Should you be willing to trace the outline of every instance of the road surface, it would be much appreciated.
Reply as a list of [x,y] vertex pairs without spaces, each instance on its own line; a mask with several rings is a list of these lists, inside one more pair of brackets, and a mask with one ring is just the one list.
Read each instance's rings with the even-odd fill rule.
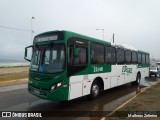
[[[153,84],[159,80],[160,79],[156,78],[152,77],[153,78],[148,78],[141,81],[141,85],[140,86],[128,84],[107,90],[102,93],[97,99],[90,101],[87,97],[83,97],[72,100],[68,102],[57,102],[45,100],[43,100],[34,96],[27,92],[27,86],[26,84],[9,86],[4,87],[0,87],[0,111],[37,111],[41,112],[48,111],[54,112],[52,111],[62,111],[63,114],[64,112],[65,111],[84,111],[86,112],[82,112],[81,116],[78,116],[74,117],[74,115],[70,117],[72,118],[64,117],[63,116],[63,120],[69,119],[80,119],[79,117],[83,116],[84,119],[90,119],[87,115],[86,113],[91,111],[112,111],[125,102],[129,99],[136,95],[138,93],[144,88]],[[101,118],[100,115],[99,118]],[[47,118],[50,119],[52,118]]]

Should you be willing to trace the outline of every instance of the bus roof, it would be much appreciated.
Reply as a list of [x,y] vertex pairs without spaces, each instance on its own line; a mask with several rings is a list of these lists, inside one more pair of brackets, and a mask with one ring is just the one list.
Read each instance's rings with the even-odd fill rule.
[[149,54],[150,53],[143,51],[139,50],[137,51],[145,54]]
[[49,31],[41,33],[37,35],[35,36],[37,36],[50,33],[55,32],[63,32],[65,37],[67,38],[67,40],[72,37],[77,37],[82,39],[86,39],[86,40],[100,43],[105,44],[111,45],[111,43],[104,40],[100,40],[95,38],[89,37],[84,35],[69,31],[64,30],[60,31],[59,30],[55,30],[53,31]]
[[64,31],[66,30],[62,31],[69,37],[76,37],[84,39],[91,41],[100,43],[105,44],[111,45],[111,43],[104,40],[101,40],[87,36],[73,32],[69,31]]
[[[66,39],[68,40],[69,38],[76,37],[90,41],[97,42],[99,43],[111,45],[111,43],[104,40],[101,40],[87,36],[73,32],[65,30],[60,30],[62,31],[56,30],[52,30],[54,31],[49,31],[41,33],[37,35],[35,36],[37,36],[49,33],[56,32],[63,32]],[[112,44],[112,46],[116,46],[122,48],[120,47],[132,50],[143,53],[148,54],[150,53],[144,51],[138,50],[137,49],[133,47],[128,45],[126,45],[122,44],[124,45]]]
[[132,46],[124,44],[120,44],[112,43],[112,46],[114,46],[118,48],[127,49],[135,51],[137,51],[137,49]]

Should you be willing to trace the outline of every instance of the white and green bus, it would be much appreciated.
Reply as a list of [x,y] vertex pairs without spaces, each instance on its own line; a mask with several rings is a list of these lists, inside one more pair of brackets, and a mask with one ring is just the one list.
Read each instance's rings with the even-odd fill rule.
[[[33,41],[33,45],[29,46],[25,48],[25,59],[30,61],[29,77],[28,86],[28,91],[32,94],[40,98],[50,100],[56,101],[71,100],[80,97],[88,95],[92,98],[96,98],[100,93],[101,91],[109,89],[118,86],[133,82],[139,84],[141,79],[145,77],[149,76],[149,53],[142,51],[123,46],[113,45],[109,42],[104,41],[82,35],[73,32],[65,31],[51,31],[40,34],[35,37]],[[30,47],[32,50],[32,56],[30,60],[27,57],[27,51]]]

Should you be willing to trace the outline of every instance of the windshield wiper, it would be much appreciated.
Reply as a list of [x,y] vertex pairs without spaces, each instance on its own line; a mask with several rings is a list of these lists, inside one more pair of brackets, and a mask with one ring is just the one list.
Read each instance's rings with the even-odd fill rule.
[[[40,57],[39,59],[40,55],[39,57],[40,51],[40,49],[38,45],[35,45],[33,48],[34,54],[33,55],[35,54],[36,58],[36,65],[38,65],[40,61],[39,62]],[[33,56],[33,57],[34,57],[35,56]]]

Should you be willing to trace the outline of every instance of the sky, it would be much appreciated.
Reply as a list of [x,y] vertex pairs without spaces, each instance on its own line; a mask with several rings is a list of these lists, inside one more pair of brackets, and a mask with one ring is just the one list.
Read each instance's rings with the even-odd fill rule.
[[124,44],[132,46],[140,50],[146,51],[150,53],[150,57],[152,57],[159,59],[160,55],[160,0],[0,0],[0,59],[22,60],[24,55],[24,51],[25,47],[32,44],[31,31],[23,31],[3,28],[2,26],[26,30],[31,30],[31,19],[32,17],[36,18],[32,20],[32,28],[34,32],[33,36],[43,32],[54,30],[66,30],[71,31],[88,36],[100,39],[103,39],[103,31],[95,29],[104,29],[104,40],[111,42],[113,33],[115,34],[115,43],[120,44]]

